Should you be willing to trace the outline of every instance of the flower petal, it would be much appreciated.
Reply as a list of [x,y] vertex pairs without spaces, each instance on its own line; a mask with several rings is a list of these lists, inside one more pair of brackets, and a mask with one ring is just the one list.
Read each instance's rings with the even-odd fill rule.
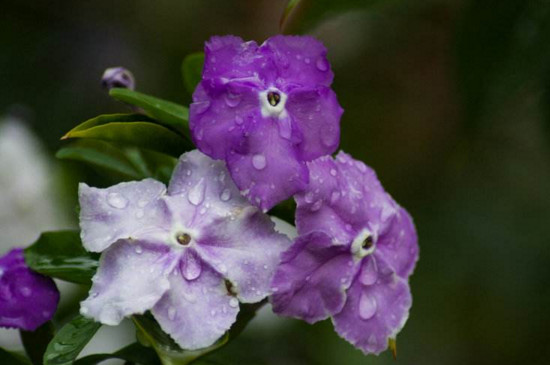
[[268,39],[261,47],[261,51],[268,57],[273,59],[278,72],[278,77],[285,80],[285,83],[307,86],[311,86],[320,85],[329,86],[332,82],[334,76],[329,63],[326,57],[327,51],[323,44],[316,39],[310,36],[288,36],[278,35]]
[[349,249],[344,246],[333,245],[330,237],[323,233],[315,232],[298,238],[290,249],[283,254],[282,262],[277,270],[272,282],[273,294],[271,298],[274,312],[281,315],[296,317],[311,323],[324,319],[340,311],[345,304],[346,296],[346,291],[359,267],[354,261]]
[[340,137],[340,120],[343,110],[338,103],[336,95],[329,87],[319,87],[314,89],[300,89],[293,91],[289,94],[286,106],[289,114],[292,116],[293,121],[301,132],[302,140],[299,145],[302,160],[309,161],[319,157],[333,153],[336,149],[339,143]]
[[41,325],[52,318],[56,310],[59,299],[59,293],[55,284],[52,279],[34,272],[27,267],[24,261],[22,249],[17,248],[12,250],[7,254],[0,258],[0,327],[17,328],[29,331],[33,331]]
[[198,238],[197,250],[201,257],[232,282],[234,291],[242,302],[247,302],[251,303],[260,301],[270,293],[269,285],[280,259],[281,253],[290,246],[290,241],[285,235],[275,232],[274,228],[275,224],[267,216],[251,206],[235,211],[232,216],[214,221],[209,227],[205,227],[205,234]]
[[80,217],[81,237],[84,246],[88,251],[101,252],[119,239],[133,238],[138,239],[157,239],[169,228],[165,225],[170,219],[169,214],[161,198],[165,193],[166,188],[163,184],[152,179],[147,179],[137,182],[126,182],[104,189],[94,188],[82,183],[79,186]]
[[[389,338],[395,338],[406,322],[412,302],[409,286],[407,282],[395,274],[387,264],[380,256],[376,256],[376,262],[378,273],[378,281],[371,283],[370,275],[366,275],[362,272],[369,269],[369,260],[363,260],[362,271],[355,279],[347,292],[347,301],[341,312],[333,316],[333,321],[335,328],[339,335],[367,354],[371,353],[378,354],[387,348]],[[366,286],[364,282],[372,284]]]
[[290,197],[307,186],[308,174],[306,164],[298,159],[297,151],[292,142],[280,136],[276,120],[267,117],[250,129],[244,144],[245,148],[240,151],[233,151],[225,158],[232,177],[238,187],[251,203],[259,207],[265,212],[278,203]]
[[239,308],[238,300],[228,294],[222,276],[203,263],[201,274],[191,282],[184,278],[181,265],[177,266],[169,277],[170,288],[151,311],[164,331],[168,333],[182,348],[192,350],[206,347],[211,345],[225,333],[235,321]]
[[388,231],[379,237],[377,244],[377,251],[398,275],[406,279],[411,275],[419,256],[419,249],[416,231],[411,217],[407,211],[400,207],[397,215],[395,215]]
[[179,256],[168,245],[158,245],[142,241],[119,240],[103,253],[100,260],[100,265],[96,274],[93,279],[93,284],[88,298],[81,303],[81,314],[108,325],[118,325],[123,318],[129,315],[142,313],[152,308],[162,296],[169,287],[167,276],[172,270],[178,261]]

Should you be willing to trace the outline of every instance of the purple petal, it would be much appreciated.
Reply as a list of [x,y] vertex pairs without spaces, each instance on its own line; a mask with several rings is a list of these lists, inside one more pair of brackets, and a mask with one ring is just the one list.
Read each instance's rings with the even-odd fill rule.
[[247,148],[242,151],[233,151],[227,158],[227,163],[232,177],[238,187],[251,203],[266,211],[281,201],[286,199],[306,187],[308,179],[307,166],[298,159],[297,152],[291,141],[283,138],[279,135],[279,129],[274,119],[264,119],[249,131],[244,144]]
[[333,74],[326,56],[327,51],[323,44],[316,39],[310,36],[287,36],[280,35],[269,38],[261,47],[262,52],[268,57],[273,59],[277,70],[277,74],[280,79],[284,79],[286,83],[307,86],[323,85],[328,87],[332,82],[333,78]]
[[17,328],[29,331],[33,331],[40,326],[52,318],[56,310],[59,299],[59,293],[55,284],[52,279],[32,271],[25,264],[22,249],[16,248],[0,258],[0,327]]
[[93,284],[88,298],[81,303],[81,314],[108,325],[117,325],[124,317],[134,314],[140,314],[152,308],[159,300],[169,287],[167,276],[172,270],[178,261],[179,255],[167,245],[159,245],[141,241],[119,240],[102,254],[99,268],[93,279]]
[[301,131],[302,140],[299,146],[302,160],[309,161],[319,157],[333,153],[336,149],[339,143],[340,137],[340,119],[343,111],[338,102],[335,94],[329,87],[319,87],[315,89],[299,89],[294,91],[289,94],[286,106],[288,111],[297,127]]
[[198,238],[197,250],[201,257],[232,282],[233,290],[241,301],[251,303],[260,301],[270,293],[269,285],[280,259],[281,253],[290,246],[290,241],[286,236],[275,232],[274,228],[275,224],[267,216],[251,206],[235,211],[231,216],[213,221],[211,225],[204,228],[204,234]]
[[169,276],[170,288],[151,311],[163,330],[169,334],[182,348],[192,350],[206,347],[211,345],[225,333],[235,321],[239,308],[238,300],[228,293],[222,276],[203,263],[201,273],[195,280],[186,280],[180,264],[179,264]]
[[358,348],[366,354],[371,353],[378,354],[387,348],[389,338],[395,338],[406,322],[412,302],[409,286],[407,282],[395,274],[383,259],[379,255],[374,255],[376,263],[377,280],[373,281],[371,256],[363,261],[361,273],[356,277],[347,292],[347,301],[341,312],[333,316],[333,323],[338,334]]
[[170,218],[162,199],[166,189],[162,183],[151,179],[146,179],[138,182],[126,182],[104,189],[90,187],[83,183],[79,185],[80,216],[81,238],[84,246],[88,251],[101,252],[119,239],[133,238],[138,239],[149,239],[160,240],[168,229],[166,225]]
[[274,312],[281,315],[300,318],[310,323],[325,319],[341,310],[345,303],[346,297],[346,291],[359,267],[354,261],[349,249],[345,246],[333,245],[330,237],[318,231],[298,238],[291,248],[283,254],[282,261],[272,282],[273,294],[271,298]]
[[398,214],[394,217],[390,226],[389,230],[379,237],[377,244],[376,250],[392,268],[397,274],[405,279],[411,275],[419,256],[419,249],[416,231],[411,217],[405,209],[399,208]]

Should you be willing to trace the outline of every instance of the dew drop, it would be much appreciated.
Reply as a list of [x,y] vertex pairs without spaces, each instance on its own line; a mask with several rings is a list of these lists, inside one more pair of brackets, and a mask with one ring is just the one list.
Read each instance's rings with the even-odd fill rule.
[[322,200],[319,200],[317,201],[312,205],[311,210],[313,212],[317,211],[321,208],[322,204]]
[[241,95],[228,92],[225,96],[225,101],[228,106],[233,108],[239,105],[241,101]]
[[307,65],[308,64],[311,62],[310,58],[305,58],[304,61]]
[[138,245],[135,247],[135,251],[137,254],[141,254],[143,251],[142,247]]
[[237,307],[239,303],[237,299],[233,297],[229,300],[229,306],[233,307],[231,308],[235,308]]
[[316,62],[316,66],[319,71],[325,72],[327,71],[329,67],[328,62],[325,57],[322,56],[318,58]]
[[331,169],[330,172],[330,173],[332,176],[336,176],[337,175],[337,171],[335,169]]
[[202,102],[197,102],[193,104],[194,108],[194,109],[198,114],[202,114],[208,110],[210,106],[210,102],[208,101],[204,101]]
[[337,191],[333,191],[331,195],[331,203],[335,203],[339,200],[341,193]]
[[189,281],[197,279],[200,275],[202,271],[202,265],[200,261],[193,252],[188,250],[185,255],[182,261],[182,274],[186,280],[190,280]]
[[197,184],[193,187],[190,190],[188,194],[188,199],[190,203],[196,206],[197,206],[203,202],[205,194],[205,189],[206,185],[204,179],[205,178],[201,178]]
[[362,293],[359,303],[359,314],[362,319],[367,320],[373,317],[377,310],[377,304],[376,300],[374,296],[370,296],[365,293]]
[[128,200],[121,195],[117,193],[109,193],[107,197],[107,200],[108,204],[114,208],[119,209],[124,209],[128,204]]
[[305,194],[305,201],[308,203],[312,203],[314,198],[314,196],[313,192],[309,192]]
[[235,119],[235,123],[238,125],[242,125],[244,122],[243,118],[239,116],[236,116]]
[[252,164],[255,169],[260,170],[264,169],[265,168],[267,163],[266,160],[265,156],[261,154],[257,154],[252,157]]
[[142,199],[138,201],[138,207],[143,208],[148,204],[148,201],[144,199]]
[[231,193],[229,189],[224,189],[221,194],[220,197],[221,200],[224,201],[228,201],[231,197]]
[[32,293],[31,289],[27,287],[22,287],[19,289],[21,294],[25,297],[30,297]]
[[372,285],[375,283],[378,277],[378,271],[376,262],[374,258],[370,257],[369,257],[363,267],[359,278],[362,284],[367,286]]

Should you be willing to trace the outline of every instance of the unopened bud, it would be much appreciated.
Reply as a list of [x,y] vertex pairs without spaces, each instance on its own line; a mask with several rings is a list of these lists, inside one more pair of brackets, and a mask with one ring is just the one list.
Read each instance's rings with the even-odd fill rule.
[[135,85],[135,81],[132,73],[128,70],[122,67],[113,67],[105,70],[101,81],[102,87],[108,90],[115,88],[126,88],[134,91]]

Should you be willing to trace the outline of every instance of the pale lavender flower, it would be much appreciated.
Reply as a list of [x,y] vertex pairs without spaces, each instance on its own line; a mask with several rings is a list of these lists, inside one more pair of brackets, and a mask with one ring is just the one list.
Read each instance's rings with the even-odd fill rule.
[[341,151],[336,159],[326,156],[309,163],[310,183],[306,191],[296,196],[297,206],[296,222],[299,236],[289,250],[283,254],[281,264],[274,277],[272,302],[274,311],[279,314],[303,319],[311,323],[331,317],[336,330],[340,335],[365,353],[379,353],[388,347],[388,339],[394,339],[406,322],[412,301],[408,280],[418,258],[417,236],[411,217],[384,191],[373,170]]
[[37,273],[28,268],[24,261],[23,250],[16,247],[0,258],[0,327],[21,329],[29,331],[33,331],[41,325],[50,320],[53,316],[56,310],[59,299],[59,293],[55,284],[52,279]]
[[269,294],[269,283],[279,261],[280,253],[291,244],[287,237],[275,232],[269,217],[247,202],[241,195],[228,174],[224,161],[214,161],[197,150],[181,156],[168,188],[158,181],[147,179],[137,182],[122,183],[105,189],[92,188],[82,183],[79,188],[81,237],[86,250],[97,252],[103,252],[89,297],[81,303],[81,313],[109,325],[117,325],[124,317],[150,310],[161,326],[184,349],[196,349],[211,345],[232,325],[239,310],[239,302],[248,303],[258,302]]
[[131,90],[135,90],[135,80],[133,75],[130,71],[123,67],[112,67],[105,70],[101,80],[102,87],[109,90],[112,88],[126,88]]
[[280,35],[268,39],[259,47],[255,41],[246,42],[235,36],[214,37],[205,45],[205,62],[201,81],[194,93],[190,111],[190,126],[194,142],[201,151],[213,158],[225,160],[236,184],[251,203],[265,210],[305,188],[308,182],[308,173],[306,162],[335,151],[339,142],[339,126],[342,110],[330,86],[333,79],[325,48],[319,41],[309,36],[284,36]]

